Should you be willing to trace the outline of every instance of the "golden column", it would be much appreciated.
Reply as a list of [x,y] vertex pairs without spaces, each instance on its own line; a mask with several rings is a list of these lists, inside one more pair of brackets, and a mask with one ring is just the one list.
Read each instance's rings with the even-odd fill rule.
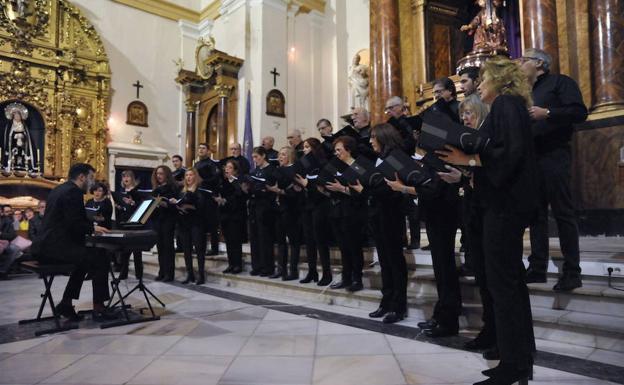
[[559,69],[558,27],[557,23],[556,0],[524,0],[522,3],[522,11],[524,48],[537,48],[546,51],[552,58],[551,72],[558,73]]
[[370,36],[371,70],[369,85],[371,124],[381,123],[386,120],[383,109],[387,99],[392,96],[402,96],[401,66],[400,55],[399,0],[370,0]]
[[217,84],[214,88],[217,93],[219,98],[217,110],[217,141],[218,157],[222,158],[226,157],[228,153],[227,149],[228,143],[227,133],[228,125],[228,108],[229,102],[228,100],[234,87],[230,85],[222,84]]
[[592,80],[593,84],[592,88],[593,110],[602,111],[612,110],[624,107],[624,59],[623,55],[624,41],[624,0],[591,0],[590,5],[590,20],[591,38]]
[[186,122],[186,151],[185,156],[186,160],[185,163],[187,168],[192,167],[195,156],[196,142],[196,118],[197,104],[193,99],[188,99],[185,104],[186,106],[187,117]]

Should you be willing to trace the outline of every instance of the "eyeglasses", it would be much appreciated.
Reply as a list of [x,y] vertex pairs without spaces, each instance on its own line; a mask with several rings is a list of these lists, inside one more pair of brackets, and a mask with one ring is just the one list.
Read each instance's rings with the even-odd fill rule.
[[292,139],[295,137],[291,136],[287,136],[287,139]]
[[523,63],[532,60],[537,61],[541,60],[541,59],[534,57],[524,56],[519,59],[521,63]]

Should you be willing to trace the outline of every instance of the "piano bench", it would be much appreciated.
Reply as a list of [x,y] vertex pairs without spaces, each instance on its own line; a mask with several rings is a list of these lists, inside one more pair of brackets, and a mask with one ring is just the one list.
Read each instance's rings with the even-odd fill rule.
[[[44,282],[45,291],[41,295],[42,299],[37,316],[35,319],[21,320],[17,324],[25,324],[45,321],[50,320],[54,320],[55,324],[54,328],[39,330],[35,331],[35,336],[60,332],[77,328],[77,325],[68,323],[61,324],[60,316],[57,312],[52,296],[51,289],[54,278],[58,275],[70,275],[75,268],[73,264],[45,264],[38,261],[25,261],[20,263],[20,267],[25,270],[37,274]],[[53,316],[42,317],[43,310],[48,301]]]

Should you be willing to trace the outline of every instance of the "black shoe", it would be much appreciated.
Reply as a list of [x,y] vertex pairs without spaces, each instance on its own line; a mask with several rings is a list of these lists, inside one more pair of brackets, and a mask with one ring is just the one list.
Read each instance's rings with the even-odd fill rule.
[[347,291],[352,292],[356,292],[362,290],[363,290],[363,286],[362,282],[358,282],[353,282],[350,286],[346,288]]
[[118,317],[116,313],[108,311],[108,310],[101,311],[97,311],[93,310],[92,313],[92,320],[96,322],[103,322],[110,321],[118,319]]
[[525,280],[527,284],[534,283],[546,283],[547,281],[546,273],[544,271],[540,271],[536,269],[529,267],[527,270]]
[[120,280],[126,280],[128,277],[128,271],[123,271],[118,275],[117,279]]
[[439,325],[438,324],[435,328],[429,329],[425,329],[424,332],[426,336],[434,338],[451,336],[459,334],[458,333],[458,328],[449,328]]
[[230,272],[232,274],[238,274],[242,272],[243,271],[241,267],[237,266],[235,266],[235,268],[234,266]]
[[500,356],[498,348],[496,346],[484,351],[482,355],[485,360],[499,360],[500,358]]
[[429,245],[428,245],[421,247],[421,250],[426,251],[427,251],[431,250],[431,246]]
[[261,271],[252,269],[250,272],[250,275],[253,276],[257,276],[261,275]]
[[404,319],[406,315],[405,313],[391,312],[390,312],[386,314],[386,315],[383,319],[383,323],[389,324],[398,322]]
[[279,270],[274,273],[268,276],[271,279],[275,279],[279,278],[283,276],[283,273]]
[[384,316],[388,313],[388,310],[385,309],[381,307],[378,308],[378,309],[370,313],[369,312],[369,317],[372,318],[380,318]]
[[558,291],[571,291],[577,288],[582,287],[582,282],[580,276],[573,276],[564,274],[558,281],[556,285],[554,285],[553,290]]
[[485,375],[491,377],[490,379],[477,383],[478,384],[507,384],[511,385],[517,382],[520,384],[528,384],[528,380],[532,380],[533,376],[533,369],[531,364],[525,368],[518,368],[516,364],[505,364],[504,362],[500,362],[498,366],[481,372]]
[[330,286],[331,289],[339,289],[346,288],[351,286],[351,282],[347,282],[341,281],[336,283],[335,283]]
[[[506,365],[504,363],[500,362],[498,366],[485,370],[484,369],[481,373],[484,375],[488,377],[492,377],[496,376],[501,372],[505,370],[506,369],[504,369]],[[528,378],[529,380],[533,380],[533,364],[531,359],[531,363],[528,366],[526,370],[528,373]]]
[[163,278],[162,282],[172,282],[174,281],[174,277],[170,276],[167,276]]
[[435,328],[438,324],[438,322],[434,319],[433,318],[431,319],[423,322],[419,322],[417,325],[419,328],[424,330],[431,329]]
[[221,272],[224,274],[227,274],[232,272],[233,267],[230,266]]
[[330,284],[332,282],[333,278],[331,275],[323,275],[323,277],[319,281],[317,284],[317,286],[326,286]]
[[460,276],[467,277],[476,275],[475,274],[473,270],[472,272],[472,269],[464,264],[461,264],[461,265],[458,270],[459,277]]
[[259,275],[262,277],[270,277],[275,274],[275,271],[273,270],[262,270]]
[[10,279],[9,275],[5,272],[1,272],[3,273],[0,273],[0,280],[4,281],[9,280],[10,280]]
[[155,279],[155,281],[162,281],[164,278],[164,276],[160,275],[158,275]]
[[283,276],[282,279],[284,281],[288,281],[297,280],[299,279],[299,275],[296,273],[292,273],[286,276]]
[[57,313],[61,316],[66,318],[70,321],[74,322],[78,322],[84,319],[84,316],[77,314],[73,306],[61,303],[59,303],[56,307],[55,309]]
[[312,281],[317,282],[318,282],[318,272],[314,271],[309,271],[305,278],[299,281],[299,283],[306,284],[312,282]]
[[186,279],[183,281],[180,282],[183,284],[187,284],[191,282],[195,282],[195,278],[194,275],[187,275]]
[[477,337],[467,342],[463,345],[465,349],[470,350],[485,350],[493,348],[496,344],[495,338],[488,337],[481,332]]
[[420,249],[420,243],[418,242],[411,242],[407,247],[408,250],[415,250]]
[[205,282],[205,277],[204,275],[200,275],[196,282],[194,283],[197,285],[203,285]]

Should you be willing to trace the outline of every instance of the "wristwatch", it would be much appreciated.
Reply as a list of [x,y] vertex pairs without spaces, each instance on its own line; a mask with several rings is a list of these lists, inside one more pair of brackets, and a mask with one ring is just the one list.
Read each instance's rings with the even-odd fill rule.
[[551,113],[552,112],[548,109],[546,109],[546,114],[547,118],[549,118]]
[[475,167],[477,164],[476,160],[474,159],[476,158],[471,158],[468,163],[470,167]]

